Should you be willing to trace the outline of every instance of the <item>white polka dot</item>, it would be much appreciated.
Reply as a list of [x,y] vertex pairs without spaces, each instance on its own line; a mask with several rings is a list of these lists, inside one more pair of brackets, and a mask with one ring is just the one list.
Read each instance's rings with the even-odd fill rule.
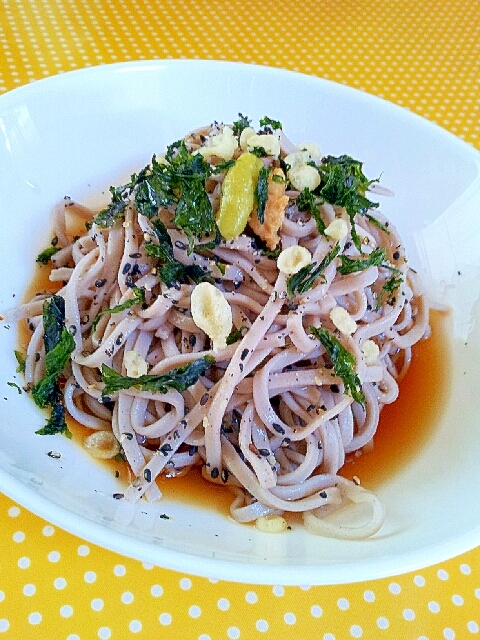
[[342,610],[349,610],[347,609],[351,606],[350,605],[349,601],[345,598],[341,597],[343,598],[338,599],[337,604],[338,608],[339,608]]
[[113,572],[115,576],[120,577],[124,576],[126,573],[126,569],[124,565],[120,564],[119,564],[114,567]]
[[236,627],[229,627],[227,631],[227,635],[230,640],[236,640],[241,637],[240,636],[240,630]]
[[0,632],[3,632],[8,631],[9,627],[10,629],[10,624],[8,620],[6,619],[0,619]]
[[111,630],[107,627],[100,627],[98,631],[98,637],[102,640],[109,640],[110,637],[111,639]]
[[425,580],[423,576],[417,575],[416,575],[413,580],[415,585],[419,587],[421,587],[425,586]]
[[150,563],[145,563],[146,562],[142,563],[142,565],[145,570],[151,570],[156,566]]
[[93,584],[96,580],[97,578],[97,574],[93,571],[86,571],[84,575],[84,581],[89,584]]
[[366,590],[363,596],[365,601],[368,602],[374,602],[375,600],[375,594],[370,590]]
[[31,596],[35,594],[36,590],[36,586],[33,584],[25,584],[23,588],[23,594],[26,596]]
[[183,578],[179,581],[179,585],[182,590],[187,590],[191,589],[192,585],[192,581],[188,578]]
[[5,594],[1,589],[0,591],[0,602],[3,602],[5,598]]
[[358,638],[362,637],[363,633],[363,631],[361,627],[357,625],[352,625],[350,628],[350,633],[353,638]]
[[269,626],[267,621],[263,619],[260,619],[256,621],[256,629],[260,632],[265,632],[268,630]]
[[446,640],[454,640],[456,636],[456,635],[453,629],[449,628],[445,628],[443,631],[443,635],[445,639]]
[[391,583],[389,586],[389,591],[394,595],[398,595],[401,591],[401,586],[397,583]]
[[8,515],[13,518],[18,517],[20,514],[20,508],[16,506],[13,506],[8,509]]
[[223,611],[227,611],[230,607],[230,603],[228,599],[224,598],[220,598],[217,603],[217,607],[221,610]]
[[480,599],[480,588],[476,588],[474,593],[477,599]]
[[171,624],[172,620],[172,616],[168,613],[162,613],[159,617],[159,622],[163,625],[167,625]]
[[18,531],[13,534],[12,538],[14,542],[19,543],[23,542],[25,539],[25,533],[21,531]]
[[402,614],[404,619],[407,621],[411,621],[415,619],[415,613],[412,609],[406,608],[408,609],[404,609]]
[[386,629],[389,627],[389,623],[388,619],[382,616],[377,619],[377,626],[381,629]]
[[323,614],[323,612],[322,608],[318,605],[312,605],[311,609],[310,611],[312,616],[316,618],[320,618]]
[[42,622],[42,617],[41,613],[37,612],[31,612],[28,617],[28,621],[31,625],[35,625],[40,624],[41,620]]
[[460,606],[464,604],[464,600],[460,595],[456,594],[455,593],[452,597],[452,601],[454,605]]
[[245,596],[246,603],[253,604],[257,603],[258,599],[258,597],[256,593],[252,591],[248,591]]
[[158,597],[162,596],[163,592],[163,588],[160,585],[156,584],[151,586],[150,592],[153,597]]
[[134,600],[134,596],[131,592],[127,591],[121,594],[121,601],[125,604],[131,604]]
[[460,567],[460,571],[465,575],[470,575],[471,573],[471,567],[467,564],[461,564]]
[[188,612],[190,617],[195,619],[199,617],[200,617],[202,612],[200,607],[196,605],[192,605],[191,607],[190,605]]
[[478,633],[479,631],[479,626],[477,622],[473,621],[469,621],[467,624],[467,626],[468,630],[472,633]]
[[129,624],[129,628],[131,632],[136,633],[140,632],[142,629],[142,623],[138,620],[132,620]]
[[273,594],[278,597],[284,596],[285,592],[284,587],[279,585],[275,585],[272,589]]
[[51,537],[55,532],[55,531],[54,527],[50,525],[47,525],[43,527],[42,531],[43,535],[47,537]]
[[430,601],[428,604],[428,609],[433,613],[438,613],[440,610],[440,605],[435,601]]
[[59,577],[55,579],[53,583],[55,588],[59,590],[63,589],[65,588],[67,584],[66,580],[62,577]]
[[285,612],[284,619],[285,623],[289,625],[294,625],[296,622],[296,617],[293,613],[289,612],[287,612],[286,614]]
[[311,585],[300,585],[300,589],[304,591],[309,591],[311,589]]
[[84,557],[89,555],[90,553],[90,548],[86,545],[83,544],[79,546],[77,550],[78,555]]
[[443,581],[448,580],[449,576],[449,575],[445,570],[441,569],[437,572],[438,579],[443,580]]
[[69,605],[63,605],[60,609],[60,615],[65,618],[71,617],[73,614],[73,608]]
[[18,559],[17,564],[19,568],[23,569],[27,569],[30,565],[31,563],[30,558],[23,556],[22,557]]
[[67,638],[66,640],[81,640],[80,636],[79,636],[76,634],[70,634]]
[[198,638],[198,640],[213,640],[210,638],[212,637],[207,634],[201,634]]
[[61,556],[60,557],[60,553],[57,551],[50,551],[47,557],[50,562],[55,563],[59,561]]
[[104,605],[104,601],[100,598],[96,598],[91,601],[91,608],[95,611],[100,611],[103,609]]
[[323,637],[323,640],[336,640],[336,638],[334,634],[330,633],[325,633]]

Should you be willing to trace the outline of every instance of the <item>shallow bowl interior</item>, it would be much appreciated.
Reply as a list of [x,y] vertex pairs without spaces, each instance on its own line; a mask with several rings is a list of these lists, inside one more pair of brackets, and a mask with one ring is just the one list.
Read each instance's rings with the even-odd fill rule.
[[[480,231],[476,220],[480,190],[479,153],[450,134],[403,109],[363,93],[327,81],[280,70],[238,64],[196,61],[156,61],[103,66],[61,75],[22,87],[0,98],[0,258],[3,276],[0,280],[0,311],[19,302],[32,273],[35,257],[49,240],[49,213],[66,194],[82,202],[98,203],[106,200],[108,187],[121,181],[190,130],[214,120],[232,122],[240,111],[256,120],[265,115],[280,119],[288,136],[295,142],[317,141],[324,154],[348,154],[363,161],[367,176],[382,176],[382,184],[395,191],[396,197],[382,199],[382,210],[396,224],[405,241],[411,262],[421,273],[434,298],[452,307],[450,389],[441,418],[428,442],[418,450],[412,423],[411,454],[401,471],[382,484],[377,493],[388,509],[386,524],[374,538],[360,542],[316,538],[298,527],[281,535],[269,535],[236,524],[218,512],[179,503],[129,505],[111,498],[118,485],[109,472],[93,464],[86,454],[64,437],[41,437],[34,434],[44,419],[31,400],[6,382],[21,382],[15,368],[16,327],[0,324],[0,386],[2,390],[0,424],[0,489],[40,516],[92,542],[140,560],[191,573],[239,581],[278,584],[318,584],[350,582],[402,573],[458,554],[480,543],[480,504],[477,491],[477,470],[480,457],[479,295],[480,273]],[[60,461],[46,456],[51,449],[62,453]]]

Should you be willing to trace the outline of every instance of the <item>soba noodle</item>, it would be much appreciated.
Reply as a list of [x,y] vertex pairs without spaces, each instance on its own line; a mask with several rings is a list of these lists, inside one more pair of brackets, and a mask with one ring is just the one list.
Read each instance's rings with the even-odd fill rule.
[[[70,355],[58,378],[58,394],[50,406],[73,417],[92,432],[84,444],[97,457],[125,456],[135,478],[117,498],[159,500],[162,495],[155,481],[162,473],[173,477],[201,464],[203,476],[211,482],[229,487],[234,494],[230,514],[239,523],[257,521],[266,529],[285,528],[284,514],[301,512],[306,529],[318,535],[360,539],[375,534],[384,522],[384,511],[378,499],[364,488],[338,474],[347,458],[371,447],[383,405],[396,401],[399,381],[408,370],[412,346],[428,333],[428,309],[417,274],[408,267],[402,243],[393,225],[374,208],[354,213],[341,203],[328,201],[322,191],[326,161],[309,145],[296,148],[270,120],[258,133],[235,130],[216,123],[186,136],[183,147],[176,143],[166,158],[153,159],[159,171],[184,149],[190,161],[203,154],[201,166],[210,168],[202,184],[210,207],[217,219],[224,194],[222,185],[235,160],[247,153],[261,160],[268,195],[261,223],[258,175],[250,223],[235,237],[224,239],[211,227],[206,238],[194,237],[174,221],[182,197],[163,203],[149,191],[149,215],[136,204],[135,191],[143,181],[117,192],[118,216],[109,227],[91,212],[68,200],[56,208],[54,219],[56,246],[52,252],[50,281],[61,283],[59,291],[42,294],[10,313],[10,319],[26,319],[32,333],[25,357],[25,384],[35,391],[49,372],[44,313],[50,301],[56,301],[73,342]],[[200,280],[220,294],[220,307],[215,300],[202,329],[191,303]],[[328,516],[351,503],[364,503],[369,513],[367,522],[342,527]],[[186,389],[172,385],[159,390],[139,382],[173,373],[184,382],[193,373]],[[86,233],[71,240],[66,220],[72,211],[91,218]],[[131,384],[105,394],[108,373],[114,382],[129,379]],[[162,278],[162,265],[179,267],[180,278]],[[313,175],[315,184],[302,188],[297,185]],[[169,233],[162,254],[161,229]],[[298,205],[302,196],[311,206]],[[196,376],[188,365],[199,365]]]

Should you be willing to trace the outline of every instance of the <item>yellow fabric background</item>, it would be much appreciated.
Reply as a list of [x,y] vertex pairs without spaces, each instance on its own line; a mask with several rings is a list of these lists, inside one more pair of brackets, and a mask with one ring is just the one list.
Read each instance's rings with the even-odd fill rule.
[[[433,121],[479,148],[479,78],[480,6],[477,0],[321,0],[262,2],[254,0],[169,1],[91,0],[0,0],[0,93],[52,74],[104,63],[151,58],[196,58],[241,61],[291,69],[337,81],[395,102]],[[0,495],[1,542],[0,567],[0,636],[13,639],[72,640],[170,637],[196,640],[282,638],[341,640],[347,638],[425,640],[471,638],[480,634],[480,548],[428,569],[389,579],[331,587],[272,587],[214,582],[152,567],[100,549],[54,527]]]

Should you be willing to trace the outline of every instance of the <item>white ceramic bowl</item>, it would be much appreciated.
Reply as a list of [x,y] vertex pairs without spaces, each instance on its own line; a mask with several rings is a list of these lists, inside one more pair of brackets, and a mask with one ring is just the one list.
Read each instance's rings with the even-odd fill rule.
[[[335,83],[280,70],[239,64],[193,61],[153,61],[98,67],[61,75],[25,86],[0,97],[0,310],[16,304],[30,279],[35,257],[49,240],[49,212],[67,194],[82,202],[95,200],[111,184],[116,184],[189,130],[215,120],[232,122],[240,111],[256,120],[266,114],[281,120],[289,137],[296,142],[317,141],[325,154],[349,154],[363,161],[367,176],[382,175],[382,183],[395,191],[397,197],[383,200],[382,209],[395,222],[405,241],[412,261],[437,297],[453,306],[453,365],[450,372],[451,396],[429,442],[415,455],[415,435],[412,431],[412,454],[400,472],[382,484],[377,493],[387,508],[387,521],[377,536],[361,542],[317,538],[298,528],[281,535],[268,535],[234,523],[221,514],[180,503],[131,506],[110,496],[118,488],[112,475],[93,463],[76,445],[62,436],[42,437],[33,434],[45,420],[30,399],[6,384],[15,379],[16,328],[0,324],[0,489],[26,507],[55,524],[94,543],[138,559],[185,572],[252,583],[315,584],[350,582],[403,573],[458,554],[480,544],[480,504],[477,486],[480,455],[480,379],[479,286],[480,282],[479,153],[438,127],[394,105]],[[60,462],[45,455],[52,449],[63,453]],[[171,520],[158,518],[167,511]]]

